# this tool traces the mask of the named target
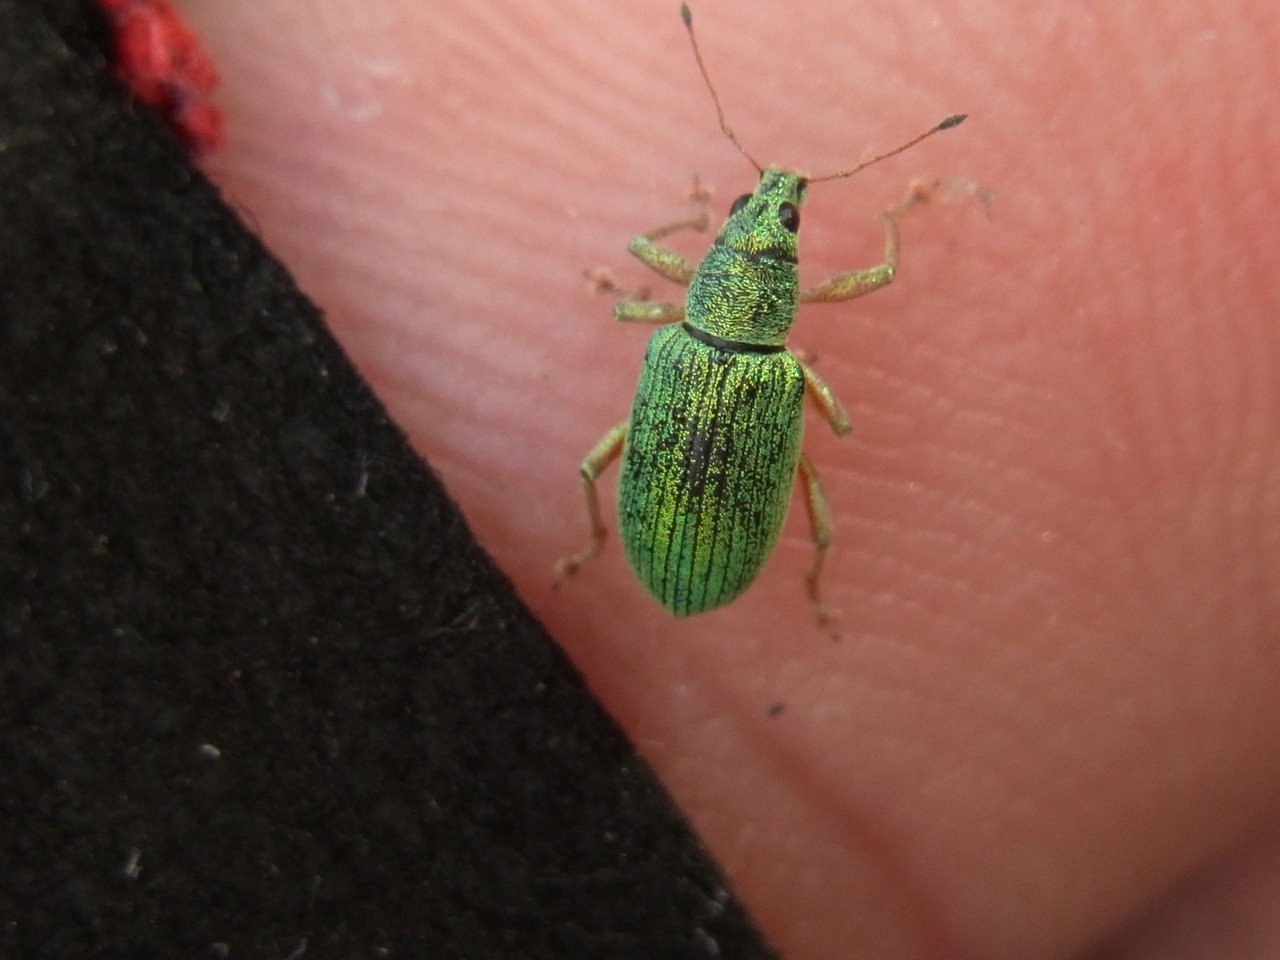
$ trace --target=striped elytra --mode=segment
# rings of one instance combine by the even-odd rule
[[[621,539],[634,572],[656,599],[678,617],[714,609],[735,599],[755,578],[775,546],[788,506],[800,450],[805,383],[800,364],[786,350],[745,350],[702,342],[683,324],[659,329],[649,340],[623,453],[619,491]]]

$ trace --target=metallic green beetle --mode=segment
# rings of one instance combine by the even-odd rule
[[[964,115],[953,116],[899,147],[852,168],[816,179],[779,168],[762,168],[742,147],[726,123],[697,45],[687,4],[680,11],[723,132],[761,174],[755,192],[737,198],[708,253],[697,267],[655,242],[680,229],[706,229],[706,211],[635,238],[628,250],[662,277],[690,287],[685,305],[644,300],[619,302],[614,311],[617,320],[666,323],[649,340],[631,415],[608,432],[583,460],[581,472],[591,525],[591,545],[557,565],[562,577],[571,575],[600,551],[606,534],[594,482],[621,452],[619,508],[621,538],[632,570],[653,596],[677,617],[707,611],[731,602],[751,584],[777,544],[796,475],[802,482],[816,553],[806,582],[821,620],[834,616],[822,601],[818,581],[835,526],[816,471],[801,450],[804,399],[807,393],[838,436],[852,429],[840,404],[819,376],[785,348],[798,303],[847,301],[891,282],[898,262],[898,218],[910,206],[926,198],[929,190],[918,187],[882,215],[886,238],[884,262],[869,269],[843,273],[815,287],[801,291],[797,276],[798,215],[809,183],[846,177],[963,121]]]

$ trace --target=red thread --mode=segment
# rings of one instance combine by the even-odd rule
[[[207,97],[220,79],[211,59],[204,51],[196,36],[167,0],[96,0],[110,19],[115,38],[114,73],[137,97],[162,115],[170,127],[195,154],[216,150],[223,142],[222,115]]]

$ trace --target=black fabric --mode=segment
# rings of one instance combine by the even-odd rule
[[[339,352],[314,308],[189,163],[176,139],[110,79],[102,20],[77,0],[0,0],[0,752],[0,957],[756,958],[770,955],[656,782],[472,539],[452,504]]]

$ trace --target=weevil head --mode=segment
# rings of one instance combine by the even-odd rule
[[[710,250],[699,265],[690,285],[686,308],[686,323],[707,333],[735,342],[756,345],[782,346],[795,317],[798,298],[797,265],[797,235],[807,179],[797,173],[771,168],[763,170],[755,191],[736,199]]]
[[[800,209],[806,193],[807,179],[799,174],[776,168],[769,168],[762,171],[759,181],[753,193],[743,195],[734,201],[726,221],[717,235],[717,244],[744,254],[753,261],[765,258],[795,265],[797,258],[797,236],[800,220]]]

